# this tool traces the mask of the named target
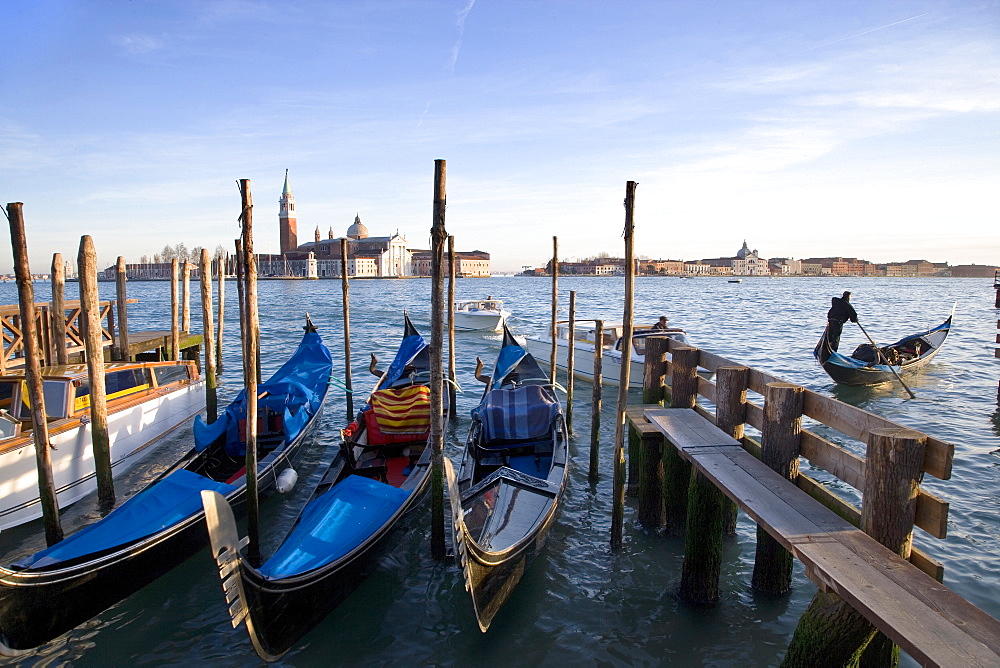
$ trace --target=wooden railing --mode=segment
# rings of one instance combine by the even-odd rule
[[[66,326],[66,335],[64,341],[59,342],[55,333],[55,319],[58,315],[53,311],[50,302],[36,302],[34,309],[41,353],[43,357],[42,365],[56,365],[56,352],[60,346],[64,347],[68,355],[80,355],[84,350],[83,338],[80,328],[80,315],[81,309],[79,301],[66,301],[63,316]],[[13,366],[19,366],[18,358],[23,357],[24,351],[21,317],[17,305],[0,306],[0,331],[3,348],[0,358],[0,373],[4,373]],[[102,346],[106,348],[115,346],[115,317],[117,309],[117,300],[99,302],[102,327]],[[138,303],[136,299],[129,299],[126,303]]]

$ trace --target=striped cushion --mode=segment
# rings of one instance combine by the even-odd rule
[[[424,434],[430,429],[430,389],[425,386],[411,386],[405,388],[380,390],[373,393],[370,400],[371,409],[382,433],[387,435],[396,434]]]

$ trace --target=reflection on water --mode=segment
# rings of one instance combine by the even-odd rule
[[[748,586],[754,558],[755,525],[742,516],[736,536],[725,541],[721,602],[711,609],[690,609],[674,597],[683,557],[683,542],[626,523],[624,550],[610,552],[611,460],[616,390],[605,391],[601,431],[601,478],[595,486],[588,483],[590,384],[576,381],[570,479],[562,512],[546,546],[486,635],[479,632],[457,567],[430,559],[428,509],[372,577],[285,657],[285,665],[372,664],[473,664],[487,656],[499,664],[693,664],[772,665],[779,662],[797,620],[815,591],[798,564],[793,592],[777,599],[756,597]],[[639,278],[636,282],[636,322],[651,322],[662,314],[687,331],[692,344],[956,444],[953,479],[924,478],[927,489],[951,503],[948,539],[941,541],[917,531],[916,544],[946,565],[946,584],[995,616],[1000,616],[1000,419],[995,401],[1000,367],[992,352],[997,315],[990,281],[970,279],[746,279],[739,285],[720,279]],[[244,631],[230,626],[214,564],[205,551],[150,586],[23,661],[24,665],[71,662],[76,666],[189,664],[242,665],[258,663]],[[924,371],[904,379],[918,397],[911,400],[897,382],[866,388],[835,387],[810,354],[824,327],[830,297],[850,289],[862,323],[876,340],[889,340],[940,323],[958,300],[954,331],[944,349]],[[340,281],[265,281],[260,284],[264,376],[278,367],[296,347],[304,313],[308,311],[334,354],[336,375],[344,377]],[[360,396],[373,380],[367,370],[370,352],[390,360],[402,332],[402,310],[407,309],[419,330],[429,332],[429,280],[359,280],[351,283],[353,379]],[[345,417],[343,393],[335,389],[292,494],[267,500],[262,506],[265,551],[277,546],[337,445],[337,432]],[[518,335],[545,333],[550,321],[550,279],[518,278],[459,281],[458,299],[494,295],[514,313],[509,324]],[[457,461],[482,386],[473,376],[477,355],[489,364],[499,351],[500,335],[459,333],[456,348],[460,393],[456,421],[447,430],[446,454]],[[570,289],[577,292],[578,318],[621,319],[622,278],[560,278],[563,320]],[[132,331],[168,327],[169,287],[166,283],[129,283],[130,296],[140,299],[128,315]],[[227,326],[220,402],[226,403],[239,390],[241,381],[235,284],[227,285]],[[156,465],[165,466],[185,444],[183,439],[157,453]],[[844,350],[863,342],[863,333],[849,324],[842,337]],[[823,435],[856,450],[863,446],[826,429]],[[0,299],[16,303],[15,286],[0,285]],[[825,483],[851,496],[846,484],[828,478]],[[200,323],[199,303],[193,299],[192,323]],[[101,284],[102,296],[112,296],[114,284]],[[35,288],[41,300],[48,287]]]

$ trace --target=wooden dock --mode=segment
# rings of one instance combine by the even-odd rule
[[[639,498],[639,521],[688,529],[680,596],[697,599],[699,587],[710,592],[717,586],[721,541],[717,552],[705,534],[707,526],[721,539],[720,504],[704,503],[704,483],[736,505],[758,524],[758,549],[754,577],[755,588],[762,561],[771,557],[760,540],[775,541],[781,551],[800,560],[821,594],[833,594],[922,665],[1000,666],[1000,622],[941,584],[943,566],[912,546],[912,526],[919,526],[932,536],[943,538],[946,532],[948,504],[918,487],[924,473],[943,479],[950,478],[954,446],[908,429],[875,415],[706,352],[663,339],[664,343],[646,351],[647,373],[667,395],[666,403],[631,406],[627,412]],[[800,456],[862,492],[862,509],[855,508],[818,481],[798,471]],[[868,445],[864,459],[801,426],[804,415]],[[823,639],[808,654],[816,665],[843,663],[839,655],[824,653]],[[913,463],[911,472],[896,476],[895,465],[908,457]],[[884,498],[902,490],[901,503],[891,512]],[[716,373],[716,383],[695,375],[698,368]],[[799,665],[792,655],[800,636],[797,631],[785,663]],[[745,435],[745,425],[760,431],[759,439]],[[704,399],[716,405],[714,414],[705,407]],[[873,639],[868,632],[857,652]],[[693,582],[692,573],[699,578],[715,582]],[[879,448],[892,448],[887,459]],[[684,499],[670,490],[683,489]],[[747,400],[748,393],[765,401]]]

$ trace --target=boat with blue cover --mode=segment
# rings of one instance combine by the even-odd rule
[[[355,422],[342,432],[342,447],[293,526],[273,555],[262,564],[254,565],[243,552],[233,513],[223,495],[212,491],[202,492],[213,552],[216,557],[234,628],[244,621],[255,650],[266,662],[278,659],[354,591],[375,568],[380,554],[387,548],[423,495],[429,480],[431,450],[427,445],[429,426],[429,357],[427,344],[405,316],[404,337],[388,370],[381,375]]]
[[[0,654],[18,655],[65,633],[155,580],[208,544],[200,493],[208,489],[222,494],[234,507],[245,507],[246,485],[245,457],[246,397],[244,391],[228,406],[217,421],[207,425],[198,415],[194,427],[195,446],[169,469],[105,517],[45,549],[0,568]],[[263,491],[274,486],[279,474],[295,462],[308,435],[315,425],[327,395],[332,362],[329,351],[307,317],[304,337],[290,359],[266,382],[259,386],[258,488]]]
[[[544,544],[562,501],[567,477],[568,437],[563,412],[550,382],[530,353],[520,346],[505,326],[503,343],[491,376],[475,375],[487,385],[480,403],[475,410],[458,475],[447,466],[456,548],[480,628],[484,633]]]
[[[878,347],[870,343],[859,345],[849,357],[831,348],[825,330],[814,350],[814,357],[833,380],[840,384],[858,386],[874,385],[898,380],[900,376],[912,373],[925,367],[941,349],[951,330],[953,315],[949,315],[945,321],[935,327],[906,336],[887,346]]]

